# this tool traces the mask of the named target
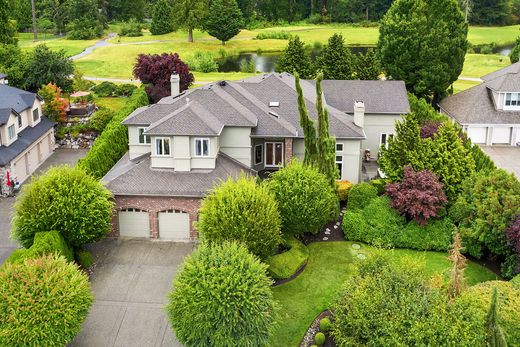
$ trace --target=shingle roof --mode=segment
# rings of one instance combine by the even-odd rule
[[[0,165],[3,166],[8,164],[12,160],[18,156],[38,139],[51,129],[55,123],[45,117],[41,117],[40,123],[33,127],[28,127],[18,134],[18,137],[16,141],[8,147],[4,145],[0,146]]]
[[[487,88],[486,84],[481,84],[444,99],[439,105],[442,109],[453,117],[461,124],[520,124],[520,111],[509,111],[497,110],[494,104],[491,90]]]
[[[485,81],[485,85],[489,88],[497,92],[511,92],[520,90],[520,74],[514,74],[508,73],[490,80]]]
[[[255,172],[221,152],[217,156],[215,169],[209,170],[195,169],[189,172],[179,172],[172,169],[159,169],[151,168],[151,160],[149,154],[140,157],[132,161],[129,158],[128,153],[117,163],[103,179],[108,189],[116,195],[170,196],[195,197],[203,197],[212,189],[215,184],[226,180],[230,177],[235,178],[239,177],[243,173],[248,173],[255,174]]]
[[[480,78],[484,81],[488,81],[507,74],[519,74],[520,72],[520,62],[518,62],[498,70],[486,75]]]
[[[351,114],[353,114],[355,101],[363,101],[365,105],[365,112],[369,114],[395,114],[399,115],[409,113],[410,109],[405,83],[402,81],[377,81],[343,80],[325,80],[322,84],[323,90],[327,104],[341,111]],[[309,81],[314,84],[314,81]]]
[[[162,129],[149,130],[150,134],[166,133],[171,134],[187,133],[192,134],[206,132],[210,129],[214,131],[214,126],[208,124],[217,124],[212,117],[216,119],[224,126],[239,126],[252,127],[252,136],[275,137],[303,137],[303,132],[299,125],[298,105],[293,76],[286,73],[281,74],[266,74],[254,77],[238,82],[219,82],[188,91],[177,97],[168,97],[161,100],[158,104],[137,110],[124,120],[122,124],[131,125],[151,125],[158,122],[166,117],[169,121],[162,123]],[[331,130],[332,135],[341,138],[365,138],[364,130],[354,125],[351,116],[337,110],[329,105]],[[314,102],[315,98],[315,91],[313,85],[303,80],[302,85],[306,99],[307,108],[311,117],[317,118]],[[190,122],[194,110],[184,106],[192,103],[199,108],[199,115]],[[271,101],[280,102],[278,107],[269,107]]]
[[[0,109],[11,109],[19,113],[23,111],[28,108],[32,107],[36,98],[41,99],[37,94],[28,92],[23,90],[5,85],[0,84]],[[5,124],[6,120],[0,117],[0,124]],[[6,110],[1,113],[5,115]]]

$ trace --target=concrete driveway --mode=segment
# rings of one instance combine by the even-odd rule
[[[95,301],[81,331],[71,346],[93,347],[98,346],[152,347],[181,346],[169,328],[164,309],[173,278],[184,257],[192,252],[195,244],[129,239],[104,240],[89,247],[97,262],[91,277],[91,284],[95,297]]]
[[[514,174],[520,179],[520,147],[506,146],[482,146],[482,148],[491,158],[495,162],[496,166]]]
[[[17,244],[9,239],[11,227],[11,220],[15,198],[11,197],[9,198],[0,198],[0,265],[4,262],[16,248],[18,248]],[[80,149],[76,150],[70,149],[58,149],[36,170],[36,174],[46,171],[49,167],[64,164],[74,165],[78,160],[86,155],[87,150]]]

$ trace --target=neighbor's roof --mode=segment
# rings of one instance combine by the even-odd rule
[[[51,121],[46,117],[42,116],[40,122],[36,126],[32,127],[28,127],[18,134],[17,140],[9,146],[4,145],[0,146],[0,166],[6,165],[14,159],[24,151],[30,146],[39,138],[49,131],[53,127],[55,123]]]
[[[443,110],[457,120],[461,124],[520,124],[520,111],[509,111],[497,110],[493,100],[492,92],[484,83],[443,99],[439,106]]]
[[[486,82],[505,75],[508,74],[519,74],[520,72],[520,62],[518,62],[498,70],[484,76],[480,78]]]
[[[194,169],[189,172],[180,172],[173,169],[161,169],[151,168],[151,164],[150,153],[133,160],[129,159],[128,152],[107,174],[103,180],[109,190],[115,195],[171,196],[194,197],[203,197],[217,184],[230,178],[237,178],[243,173],[256,175],[256,172],[250,169],[241,163],[220,152],[219,153],[216,160],[216,165],[215,169]]]
[[[297,95],[295,90],[294,77],[288,73],[260,75],[237,82],[222,81],[190,90],[175,97],[167,97],[161,100],[158,104],[142,108],[135,111],[122,122],[126,125],[140,125],[154,127],[148,130],[148,134],[202,134],[217,133],[218,126],[225,126],[248,127],[253,128],[251,136],[274,137],[303,137],[303,131],[299,126],[299,117]],[[364,130],[352,123],[354,118],[328,105],[331,130],[331,134],[339,138],[365,138]],[[302,81],[302,87],[310,117],[316,119],[317,115],[315,107],[316,94],[313,85],[306,81]],[[275,102],[279,105],[275,107],[269,106],[271,102]],[[198,117],[190,118],[195,113]]]
[[[5,110],[13,110],[18,113],[23,111],[28,108],[32,107],[34,103],[36,98],[41,99],[37,94],[29,92],[16,88],[5,85],[0,84],[0,126],[6,123],[11,112]]]
[[[324,80],[322,84],[323,91],[327,104],[341,111],[351,114],[354,112],[354,105],[355,101],[363,101],[365,105],[365,112],[369,114],[391,114],[400,115],[410,113],[410,107],[405,84],[403,81],[356,80]],[[314,81],[308,81],[314,83]]]

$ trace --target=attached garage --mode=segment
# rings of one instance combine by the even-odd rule
[[[486,143],[487,133],[487,127],[469,127],[467,130],[468,137],[471,139],[472,143],[479,144],[484,144]]]
[[[119,223],[119,235],[122,237],[135,237],[150,238],[150,225],[149,212],[133,208],[129,208],[119,211],[118,215]]]
[[[167,211],[158,212],[159,236],[160,239],[176,241],[190,241],[190,218],[188,213],[182,211],[176,210],[167,210]]]
[[[15,162],[14,163],[14,169],[17,181],[21,183],[25,181],[28,177],[27,156],[26,154],[22,156]]]
[[[493,128],[492,139],[492,144],[510,144],[511,140],[511,127],[495,127]]]

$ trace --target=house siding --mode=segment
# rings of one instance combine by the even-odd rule
[[[252,141],[250,137],[251,132],[251,128],[245,127],[225,127],[220,136],[220,150],[231,157],[245,165],[251,168],[252,162]]]
[[[365,114],[364,125],[364,130],[367,138],[361,142],[361,147],[363,150],[370,149],[372,158],[378,158],[381,139],[381,134],[395,134],[395,122],[403,117],[399,115],[387,115],[369,114]]]

